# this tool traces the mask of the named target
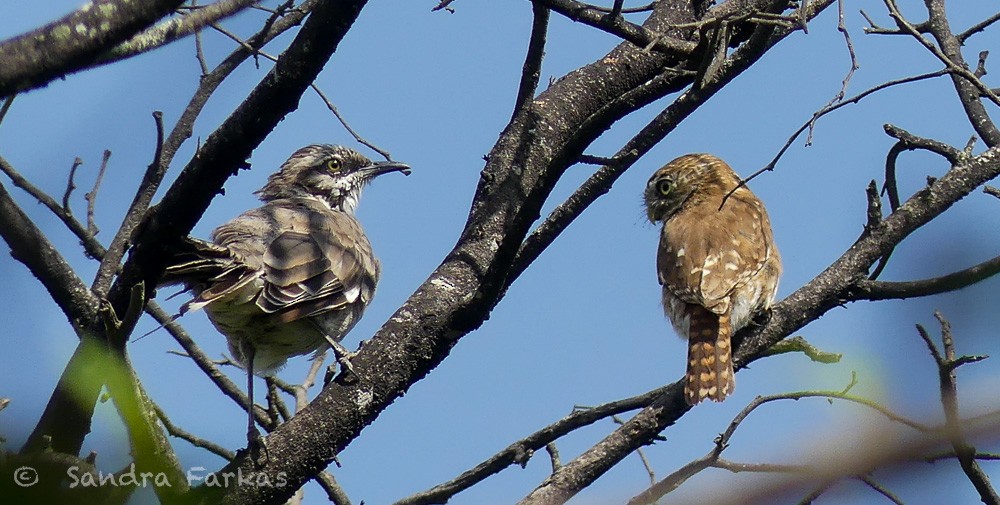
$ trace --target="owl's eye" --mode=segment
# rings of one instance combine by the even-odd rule
[[[673,187],[673,182],[670,178],[665,178],[657,181],[655,186],[658,193],[662,196],[667,196],[671,191]]]
[[[342,161],[338,158],[333,158],[328,160],[326,164],[327,167],[330,171],[335,172],[339,171],[342,167]]]

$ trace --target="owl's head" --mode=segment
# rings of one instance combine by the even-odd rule
[[[655,172],[648,181],[644,193],[644,202],[648,219],[653,223],[666,221],[689,203],[695,203],[714,198],[720,199],[739,185],[740,179],[726,163],[714,155],[703,154],[689,154],[676,158]]]

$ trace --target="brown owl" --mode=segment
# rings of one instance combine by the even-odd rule
[[[685,393],[687,404],[694,405],[707,398],[721,402],[734,391],[735,383],[731,352],[731,336],[748,324],[755,313],[769,307],[774,299],[782,267],[767,213],[761,201],[744,185],[740,185],[741,179],[724,161],[710,154],[689,154],[677,158],[655,172],[649,180],[643,195],[648,218],[653,223],[663,222],[657,256],[657,270],[665,313],[678,333],[689,340]]]

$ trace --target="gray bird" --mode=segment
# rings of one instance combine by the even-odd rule
[[[350,148],[330,145],[307,145],[294,153],[256,194],[265,203],[214,229],[210,242],[188,237],[171,265],[167,267],[159,285],[183,284],[194,293],[194,298],[183,306],[180,313],[203,308],[216,328],[226,337],[232,357],[248,371],[248,395],[253,398],[253,374],[270,375],[282,367],[289,357],[320,351],[331,345],[342,359],[345,351],[338,343],[360,319],[374,294],[380,273],[379,263],[362,228],[353,215],[364,186],[379,175],[397,171],[409,175],[409,166],[395,162],[373,162]],[[248,433],[251,445],[259,437],[250,414]]]

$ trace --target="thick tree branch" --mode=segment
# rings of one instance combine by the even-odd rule
[[[43,86],[52,80],[83,68],[108,47],[121,43],[159,19],[173,12],[185,0],[150,0],[142,2],[123,0],[93,0],[76,11],[43,27],[0,43],[0,97]]]
[[[78,335],[97,321],[99,312],[99,301],[72,269],[55,247],[17,205],[1,183],[0,186],[0,235],[10,248],[12,256],[25,265],[40,282],[67,317]],[[0,159],[0,164],[7,164],[5,160]]]
[[[194,33],[214,22],[218,22],[243,10],[259,0],[219,0],[217,2],[199,7],[183,15],[157,25],[137,34],[95,60],[88,68],[114,62],[152,50]]]

